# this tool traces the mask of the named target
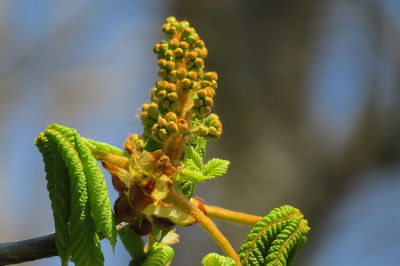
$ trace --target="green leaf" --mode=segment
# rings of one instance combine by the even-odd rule
[[[208,178],[208,177],[203,175],[201,171],[192,170],[184,168],[179,174],[176,178],[176,180],[180,182],[189,181],[193,183],[197,183],[202,181]]]
[[[307,222],[299,210],[290,206],[286,205],[273,210],[256,224],[247,236],[243,244],[239,250],[239,256],[243,265],[289,265],[293,260],[296,254],[306,241],[306,236],[309,230]]]
[[[123,243],[125,248],[131,256],[133,260],[137,262],[142,260],[145,255],[144,250],[144,244],[142,238],[137,234],[128,226],[125,226],[125,227],[118,231],[118,234]]]
[[[234,260],[232,258],[220,255],[216,253],[209,253],[203,258],[202,263],[205,266],[235,266],[236,264]]]
[[[57,146],[58,153],[60,154],[68,170],[68,175],[70,179],[70,204],[71,210],[69,218],[69,230],[70,246],[67,248],[71,255],[71,259],[77,266],[104,265],[104,259],[100,247],[100,241],[95,229],[93,221],[90,212],[86,178],[83,169],[82,162],[75,147],[77,136],[76,130],[53,124],[44,132],[44,136]]]
[[[203,166],[203,160],[200,154],[194,150],[194,148],[190,146],[186,146],[185,149],[185,159],[184,161],[186,166],[189,166],[190,169],[197,170],[201,171],[201,170]]]
[[[189,199],[193,196],[195,189],[195,183],[194,183],[190,181],[184,181],[179,184],[179,187],[184,195]]]
[[[202,170],[203,170],[203,174],[209,178],[214,178],[226,174],[228,167],[230,163],[229,161],[217,158],[213,158],[215,159],[212,159],[205,164]]]
[[[191,140],[190,144],[194,149],[201,157],[202,158],[204,158],[206,153],[206,147],[207,141],[205,138],[201,137],[196,137]]]
[[[78,266],[95,265],[104,265],[104,258],[100,246],[99,234],[105,235],[114,247],[116,240],[116,234],[115,223],[104,177],[91,151],[111,153],[126,156],[122,151],[109,145],[82,138],[76,130],[61,125],[53,124],[37,137],[36,144],[43,155],[48,183],[49,196],[51,200],[56,231],[56,243],[63,265],[67,265],[69,259]]]
[[[110,242],[113,248],[115,247],[117,233],[116,231],[116,227],[109,196],[108,197],[107,185],[105,181],[104,176],[89,148],[85,144],[81,137],[76,132],[76,148],[80,159],[83,166],[83,170],[87,181],[87,185],[90,208],[97,233],[103,234]]]
[[[68,249],[70,243],[68,229],[68,223],[70,212],[70,199],[68,171],[58,151],[55,143],[49,141],[42,132],[36,139],[35,144],[43,155],[43,160],[45,164],[46,177],[47,181],[47,188],[49,192],[49,197],[51,201],[51,205],[53,210],[53,215],[56,233],[55,240],[59,255],[63,265],[67,265],[70,256]]]
[[[141,266],[164,266],[168,264],[172,259],[174,255],[174,251],[172,247],[166,245],[164,246],[156,247],[151,249],[146,256],[145,260],[139,265]]]

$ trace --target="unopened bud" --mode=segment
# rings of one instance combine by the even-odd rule
[[[204,99],[207,95],[207,90],[206,89],[202,89],[198,91],[197,92],[198,97]]]
[[[190,88],[192,84],[191,80],[187,78],[183,78],[185,79],[182,79],[182,87],[186,89]]]
[[[188,129],[188,123],[185,119],[181,118],[179,120],[178,118],[177,124],[178,122],[178,127],[180,132],[186,132]]]
[[[172,101],[173,102],[177,100],[177,93],[173,92],[169,93],[167,96],[168,100]]]
[[[188,59],[193,60],[197,58],[197,53],[195,51],[191,51],[186,54],[186,55]]]
[[[160,128],[158,135],[161,140],[163,140],[167,138],[168,134],[166,129],[162,128],[161,130]]]
[[[185,50],[188,49],[189,49],[190,46],[188,42],[185,41],[181,41],[180,43],[180,47]]]
[[[164,116],[167,121],[175,121],[177,120],[177,116],[176,113],[172,112],[169,112],[164,115],[166,116]]]
[[[204,68],[204,63],[203,59],[199,58],[196,58],[194,62],[194,63],[196,67],[201,69]]]
[[[170,121],[172,122],[168,122],[167,127],[169,133],[173,134],[177,132],[178,132],[179,128],[178,130],[178,125],[174,122]]]
[[[171,70],[175,69],[175,63],[172,61],[168,61],[166,64],[166,68],[169,70]]]

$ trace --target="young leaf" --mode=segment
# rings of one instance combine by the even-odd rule
[[[197,153],[203,158],[205,157],[206,149],[207,140],[205,138],[201,137],[196,137],[191,140],[190,144]]]
[[[195,189],[195,183],[194,183],[190,181],[184,181],[179,184],[179,187],[184,195],[189,199],[193,196]]]
[[[243,265],[287,265],[292,262],[294,257],[297,252],[305,242],[307,233],[310,229],[307,225],[307,221],[303,219],[303,216],[299,210],[286,205],[275,209],[257,223],[247,236],[243,244],[239,250],[239,255]]]
[[[51,142],[56,143],[58,151],[66,166],[70,180],[70,202],[71,210],[69,220],[69,226],[70,244],[69,251],[71,255],[71,259],[77,266],[96,265],[103,265],[104,259],[100,247],[100,241],[96,233],[91,215],[90,214],[86,178],[83,169],[82,162],[75,147],[77,135],[76,130],[54,124],[48,127],[44,134]]]
[[[139,265],[142,266],[166,266],[172,259],[174,255],[174,251],[172,247],[171,247],[167,245],[164,246],[152,248],[146,255],[146,256],[145,260]]]
[[[189,181],[193,183],[197,183],[207,179],[207,177],[203,175],[201,171],[192,170],[184,168],[181,172],[176,178],[176,180],[183,182],[184,181]]]
[[[144,244],[142,238],[133,231],[129,226],[125,226],[125,227],[118,231],[118,234],[123,243],[125,248],[131,256],[135,262],[140,262],[145,255],[144,250]]]
[[[185,151],[185,164],[187,167],[188,165],[190,169],[193,169],[201,171],[201,170],[203,166],[203,160],[201,156],[198,152],[194,150],[194,148],[190,146],[186,146]]]
[[[35,144],[39,149],[43,156],[43,160],[45,164],[46,177],[47,181],[47,189],[48,189],[52,207],[56,233],[55,240],[59,255],[63,265],[67,265],[70,255],[68,251],[69,243],[70,243],[68,229],[68,223],[70,212],[70,199],[68,171],[59,153],[58,152],[56,143],[49,141],[42,132],[36,139]]]
[[[84,143],[78,133],[76,133],[76,148],[83,167],[83,169],[87,182],[88,195],[91,212],[97,233],[103,234],[110,242],[113,248],[115,247],[117,232],[109,197],[108,195],[107,186],[102,172],[97,164],[97,162],[90,150]]]
[[[230,163],[229,161],[220,159],[218,158],[214,158],[207,162],[203,167],[203,174],[209,178],[214,178],[226,174],[228,167]]]
[[[232,258],[220,255],[216,253],[209,253],[203,258],[202,263],[205,266],[235,266],[236,264],[234,260]]]

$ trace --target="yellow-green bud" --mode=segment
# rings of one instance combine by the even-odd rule
[[[177,133],[179,129],[178,130],[178,125],[176,123],[171,121],[170,123],[169,121],[167,126],[168,132],[170,132],[172,134]]]
[[[171,61],[168,61],[166,64],[166,68],[171,71],[171,70],[175,69],[175,63]]]
[[[194,43],[199,40],[199,35],[195,33],[191,34],[187,37],[187,39],[188,41],[192,43]]]
[[[178,47],[179,45],[179,40],[176,38],[174,38],[170,40],[169,43],[170,48],[174,49]]]
[[[206,97],[204,100],[205,104],[208,106],[213,106],[214,103],[212,98],[210,97]]]
[[[160,68],[164,68],[166,66],[167,62],[165,59],[160,59],[158,62],[158,64]]]
[[[204,80],[201,82],[201,86],[204,88],[211,86],[211,82],[206,80]]]
[[[168,23],[172,23],[176,22],[176,18],[174,16],[170,16],[166,18],[166,22]]]
[[[185,41],[181,41],[180,43],[180,47],[185,50],[188,49],[189,49],[190,46],[188,42]]]
[[[169,83],[168,86],[168,90],[171,91],[176,91],[176,87],[174,83]]]
[[[162,127],[166,127],[167,123],[167,120],[165,118],[159,117],[157,120],[157,124]]]
[[[207,127],[203,126],[200,126],[199,128],[199,132],[201,136],[205,136],[208,135],[208,131],[209,131]]]
[[[204,41],[202,40],[197,40],[195,43],[195,47],[202,48],[206,47],[205,46]]]
[[[198,73],[194,71],[191,71],[187,73],[186,77],[192,80],[195,80],[197,78],[198,74]]]
[[[161,130],[160,128],[158,135],[161,140],[163,140],[167,138],[168,136],[167,130],[163,128]]]
[[[177,116],[176,113],[172,112],[169,112],[164,115],[166,116],[164,116],[167,121],[171,121],[175,122],[177,120]]]
[[[200,98],[204,99],[207,95],[207,90],[206,89],[202,89],[198,91],[197,92],[197,96]]]
[[[211,87],[206,87],[205,89],[207,92],[207,96],[212,97],[216,96],[215,95],[215,90]]]
[[[188,59],[193,60],[197,58],[197,53],[194,51],[189,51],[191,52],[187,52],[186,55]]]
[[[177,100],[177,93],[173,92],[169,93],[167,96],[168,100],[172,101],[173,102]]]
[[[182,57],[184,54],[184,52],[182,48],[176,48],[174,51],[174,53],[176,57]]]
[[[164,90],[160,90],[162,91],[159,91],[157,95],[159,97],[157,98],[163,99],[167,96],[167,92]]]
[[[187,78],[183,78],[185,79],[182,79],[182,87],[186,89],[190,88],[192,84],[191,80]]]
[[[175,53],[171,50],[167,50],[164,55],[166,55],[164,56],[168,59],[172,59],[172,58],[174,54]]]
[[[179,79],[183,79],[186,75],[187,72],[185,68],[179,68],[177,71],[177,76]]]
[[[218,79],[218,76],[216,72],[206,72],[204,75],[204,79],[210,81],[214,81]]]
[[[209,130],[208,134],[213,137],[217,137],[221,134],[218,134],[218,130],[214,127],[212,127],[212,126],[207,129]]]
[[[188,129],[188,123],[185,119],[181,118],[179,118],[177,122],[178,124],[179,131],[182,133],[186,132]]]
[[[204,67],[204,63],[203,59],[199,58],[196,58],[194,62],[195,66],[201,69],[205,68]]]
[[[142,112],[148,111],[146,110],[149,108],[149,104],[143,104],[142,107]]]

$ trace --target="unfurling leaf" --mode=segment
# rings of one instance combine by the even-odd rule
[[[209,253],[203,258],[202,263],[205,266],[235,266],[236,264],[234,260],[232,258],[220,255],[216,253]]]
[[[174,255],[174,249],[167,245],[166,246],[154,247],[146,254],[146,258],[144,260],[140,265],[141,266],[166,266],[172,259]],[[130,266],[134,266],[139,265],[139,264],[134,264],[131,260]]]
[[[100,248],[100,242],[98,234],[102,234],[110,240],[111,244],[115,245],[116,234],[114,220],[105,182],[102,174],[90,150],[75,129],[53,124],[37,137],[36,144],[43,155],[47,175],[49,195],[52,202],[56,231],[56,244],[64,266],[70,258],[77,266],[96,265],[104,265],[104,258]]]
[[[243,265],[279,265],[277,266],[289,265],[293,260],[298,250],[302,247],[306,240],[306,236],[309,230],[307,222],[303,217],[303,214],[297,209],[287,205],[274,209],[270,213],[257,223],[247,236],[243,244],[239,250],[239,255]]]
[[[131,227],[127,226],[125,226],[125,227],[118,231],[118,234],[123,243],[125,248],[131,256],[134,261],[137,262],[141,261],[144,257],[145,256],[144,249],[144,244],[142,238],[137,234],[134,231]]]

